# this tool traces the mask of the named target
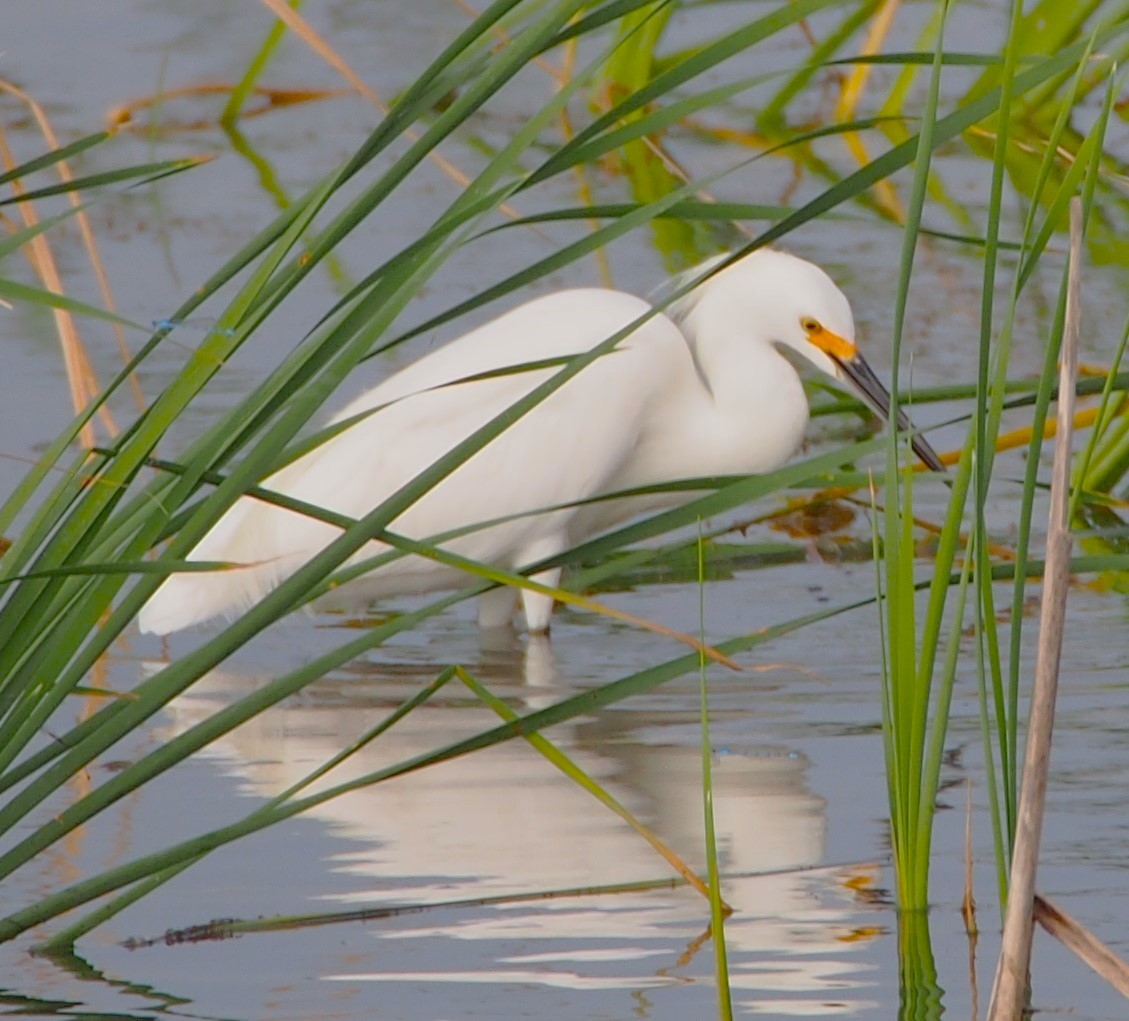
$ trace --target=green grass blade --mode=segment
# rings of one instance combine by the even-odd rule
[[[718,1013],[721,1021],[731,1021],[733,1016],[724,926],[726,907],[722,896],[714,811],[712,775],[713,748],[710,737],[707,671],[707,662],[704,652],[699,652],[699,703],[703,812],[710,910],[710,931],[713,939],[716,983],[718,994]],[[697,543],[698,557],[699,637],[702,647],[706,646],[705,609],[705,564],[703,539],[699,518]]]

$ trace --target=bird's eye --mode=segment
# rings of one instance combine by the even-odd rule
[[[818,332],[822,329],[821,324],[815,319],[811,317],[803,317],[801,320],[801,325],[805,332],[812,334]]]

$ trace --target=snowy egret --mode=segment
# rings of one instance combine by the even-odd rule
[[[426,539],[484,522],[496,523],[443,543],[445,550],[517,572],[644,510],[690,499],[685,493],[577,504],[593,497],[682,479],[767,472],[784,465],[800,445],[810,412],[800,377],[782,350],[797,354],[829,376],[852,383],[867,403],[886,417],[890,396],[857,350],[849,302],[827,275],[809,261],[764,248],[735,261],[634,331],[610,354],[598,358],[449,475],[397,518],[390,530],[414,539]],[[361,395],[339,413],[336,422],[380,408],[265,480],[263,487],[350,517],[360,518],[463,440],[559,369],[551,367],[468,380],[500,369],[587,352],[648,312],[649,303],[626,293],[596,288],[566,290],[529,301],[425,356]],[[225,571],[182,573],[168,577],[142,609],[141,630],[163,634],[248,608],[340,534],[333,525],[248,497],[241,497],[190,552],[188,559],[244,564]],[[471,575],[422,557],[407,555],[333,590],[333,606],[360,605],[390,596],[454,589],[475,582]],[[480,596],[479,623],[487,628],[512,621],[519,594],[505,587]],[[548,630],[553,600],[542,593],[520,591],[527,627],[535,632]],[[929,444],[915,435],[913,448],[930,469],[944,470]],[[355,562],[388,549],[373,541],[356,552]],[[539,582],[557,587],[559,567],[534,575]],[[691,280],[718,263],[716,259],[686,274]]]

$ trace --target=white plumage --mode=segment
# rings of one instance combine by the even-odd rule
[[[645,509],[677,502],[677,495],[528,513],[639,486],[712,475],[770,472],[797,450],[809,415],[799,375],[777,346],[789,347],[827,374],[855,382],[869,402],[884,411],[885,393],[854,348],[854,327],[848,301],[822,270],[807,262],[773,250],[759,250],[721,271],[669,310],[648,320],[608,354],[597,359],[428,492],[393,523],[390,530],[420,540],[490,520],[525,515],[443,543],[444,549],[516,572]],[[638,297],[605,289],[574,289],[531,300],[432,352],[361,395],[333,418],[337,422],[374,408],[378,410],[261,483],[267,488],[354,518],[364,516],[462,440],[557,371],[556,367],[458,383],[477,374],[588,351],[643,315],[650,306]],[[248,565],[224,571],[174,574],[163,583],[140,612],[141,630],[162,634],[247,609],[340,533],[335,526],[243,496],[189,554],[189,559]],[[457,588],[477,579],[430,560],[409,555],[333,591],[332,605],[353,606],[392,596]],[[517,593],[503,589],[480,599],[480,624],[493,627],[512,618]],[[547,596],[521,592],[528,628],[546,631],[553,603]],[[916,450],[932,467],[940,467],[928,445],[915,439]],[[365,559],[387,548],[370,542],[354,558]],[[537,579],[555,587],[560,571],[551,569]]]

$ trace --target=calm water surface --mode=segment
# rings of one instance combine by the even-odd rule
[[[715,1000],[707,905],[686,888],[451,907],[450,901],[668,878],[669,868],[636,834],[525,745],[514,742],[353,794],[210,857],[79,944],[80,961],[55,963],[26,956],[26,944],[0,950],[0,1003],[21,1016],[239,1018],[691,1018],[712,1016]],[[716,811],[726,896],[736,910],[726,928],[735,1005],[740,1016],[895,1016],[898,1004],[897,923],[890,905],[885,783],[879,722],[879,641],[873,608],[838,616],[745,657],[746,673],[711,670]],[[578,613],[561,613],[551,647],[516,637],[484,646],[465,606],[334,674],[214,746],[40,860],[4,898],[10,904],[243,815],[323,762],[450,663],[465,664],[517,711],[528,711],[682,653],[674,642]],[[1073,590],[1041,889],[1129,956],[1129,840],[1125,600],[1081,585]],[[167,87],[237,78],[267,21],[256,5],[127,0],[93,5],[47,0],[8,10],[3,72],[42,101],[64,139],[96,129],[108,108]],[[168,183],[94,206],[93,214],[122,313],[145,323],[168,315],[185,293],[274,213],[258,170],[212,128],[122,139],[92,157],[107,166],[206,151],[222,158]],[[997,948],[997,911],[973,675],[960,679],[935,840],[933,943],[946,1017],[966,1018],[985,1005]],[[548,735],[694,865],[703,862],[696,679],[690,677]],[[30,457],[69,419],[64,375],[48,318],[19,309],[4,315],[6,369],[0,375],[0,490],[8,491]],[[322,4],[308,15],[373,86],[389,95],[466,22],[456,5],[430,0],[418,4]],[[738,635],[872,591],[871,565],[830,562],[812,552],[798,562],[721,579],[705,589],[708,637]],[[940,246],[922,251],[911,334],[917,383],[972,378],[980,266],[961,252]],[[298,617],[277,628],[184,698],[116,759],[132,759],[281,672],[342,641],[340,619]],[[351,151],[376,120],[366,103],[345,97],[246,122],[247,138],[294,196]],[[898,233],[865,221],[820,223],[793,238],[794,249],[823,263],[851,294],[874,363],[883,368]],[[370,771],[450,743],[492,723],[490,713],[453,685],[355,758],[344,773]],[[125,950],[121,941],[220,918],[314,913],[398,905],[438,906],[397,917],[189,945]],[[283,335],[247,350],[183,422],[182,442],[256,382],[334,298],[336,283],[323,275],[294,296]],[[1106,1021],[1125,1016],[1125,1004],[1047,938],[1036,939],[1037,1006],[1048,1014]],[[400,204],[341,250],[343,273],[352,280],[422,227],[455,190],[439,171],[426,167]],[[456,259],[408,313],[417,320],[553,249],[570,235],[506,233],[487,257]],[[1107,362],[1125,310],[1123,273],[1096,268],[1087,278],[1087,359]],[[606,600],[676,628],[697,630],[697,592],[692,586],[650,585]],[[135,637],[117,651],[107,682],[124,689],[199,640],[177,635],[167,644]],[[660,258],[642,234],[612,249],[615,285],[645,293],[663,278]],[[959,915],[968,778],[974,810],[980,944],[970,948]],[[1058,282],[1051,267],[1022,313],[1015,372],[1038,371],[1044,311]],[[337,88],[335,75],[292,41],[269,79],[278,86]],[[724,186],[746,201],[778,201],[790,170],[770,164]],[[95,300],[74,234],[60,233],[56,250],[77,296]],[[9,100],[1,107],[20,157],[38,152],[35,132]],[[524,109],[515,96],[479,126],[485,138],[502,139]],[[83,336],[104,379],[116,364],[112,338],[88,325]],[[185,353],[168,344],[142,381],[151,396]],[[710,173],[721,153],[682,143],[696,173]],[[952,161],[948,172],[971,194],[986,170]],[[562,272],[553,283],[598,282],[594,261]],[[165,111],[182,125],[215,109],[192,101]],[[991,511],[1004,535],[1017,510],[1003,495]],[[921,490],[921,512],[937,511],[944,493]],[[597,180],[609,201],[624,198],[621,182]],[[710,12],[710,32],[735,13],[724,6]],[[449,154],[471,170],[478,157],[469,149]],[[93,767],[91,785],[111,774],[113,762]],[[1022,462],[1006,456],[999,471],[1017,476]],[[348,392],[389,370],[377,365]],[[424,337],[400,361],[442,338]],[[556,204],[576,201],[562,182]],[[940,448],[960,432],[939,432]]]

